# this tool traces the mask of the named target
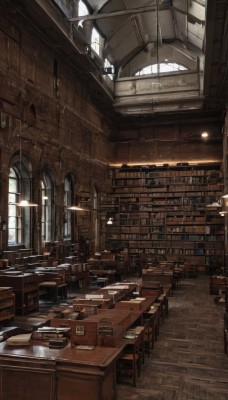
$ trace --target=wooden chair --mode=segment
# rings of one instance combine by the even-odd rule
[[[144,333],[144,340],[145,352],[148,356],[149,358],[152,349],[154,348],[155,336],[155,331],[154,316],[149,314],[150,313],[144,313],[143,318],[143,325],[145,330]]]
[[[123,352],[118,361],[117,366],[117,381],[120,382],[124,381],[125,383],[129,383],[129,379],[133,386],[136,386],[137,377],[139,377],[141,372],[141,365],[144,361],[144,327],[139,327],[135,329],[136,335],[133,339],[126,339],[126,346]]]
[[[161,304],[161,315],[163,322],[164,320],[164,318],[167,317],[169,312],[168,307],[168,296],[166,294],[162,294],[162,295],[158,297],[157,302]]]

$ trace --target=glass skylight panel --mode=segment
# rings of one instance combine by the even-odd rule
[[[152,74],[157,74],[158,72],[163,73],[170,73],[174,72],[187,70],[187,68],[185,66],[178,64],[174,62],[166,62],[168,63],[162,62],[164,63],[155,64],[147,66],[143,68],[134,75],[138,76]]]

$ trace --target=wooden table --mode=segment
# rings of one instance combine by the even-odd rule
[[[133,292],[135,292],[137,288],[137,283],[129,282],[131,283],[123,282],[119,282],[121,283],[116,283],[106,286],[95,293],[100,294],[104,294],[112,295],[115,302],[126,299],[131,298],[133,294]]]
[[[72,347],[79,345],[86,345],[86,344],[94,346],[100,345],[99,341],[101,339],[98,333],[99,324],[104,320],[108,320],[110,321],[115,332],[113,332],[113,337],[111,334],[110,340],[113,343],[108,346],[112,347],[116,347],[120,345],[115,343],[123,343],[124,330],[125,331],[137,323],[141,321],[142,313],[140,312],[133,312],[129,310],[122,310],[113,308],[111,309],[98,309],[98,314],[90,316],[82,320],[71,320],[71,341]],[[83,329],[84,333],[77,332],[77,327]]]
[[[117,302],[115,306],[116,309],[125,309],[137,312],[141,312],[142,314],[148,310],[156,301],[157,297],[155,296],[149,296],[145,298],[140,299],[142,300],[132,299],[128,300],[124,301],[125,300]]]
[[[95,400],[114,400],[116,396],[116,362],[122,350],[122,347],[116,348],[96,347],[92,350],[85,350],[71,349],[70,345],[63,349],[51,349],[37,340],[28,346],[8,346],[6,342],[0,343],[0,399],[3,400],[66,400],[80,400],[84,399]]]
[[[98,269],[90,269],[90,276],[93,277],[106,277],[108,280],[109,283],[114,282],[118,279],[120,279],[120,275],[116,270]]]

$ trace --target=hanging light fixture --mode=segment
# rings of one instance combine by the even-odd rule
[[[221,211],[218,213],[222,216],[225,216],[228,212],[226,211]]]
[[[16,205],[19,207],[38,207],[38,204],[30,202],[31,201],[25,200],[20,200],[18,204],[17,202]]]
[[[220,200],[216,200],[214,201],[210,204],[206,205],[207,208],[218,208],[222,207],[221,201]]]
[[[112,225],[113,223],[113,218],[110,217],[107,222],[107,225]]]
[[[20,181],[19,179],[20,184],[19,193],[21,197],[22,195],[22,159],[22,154],[21,137],[21,120],[20,123],[20,127],[19,144],[19,158],[20,176]],[[19,202],[15,204],[17,205],[15,206],[22,207],[38,207],[38,204],[29,201],[29,200],[21,198]]]
[[[77,211],[87,211],[87,212],[90,210],[81,207],[78,205],[73,205],[69,207],[67,207],[68,210]]]
[[[86,200],[90,199],[88,198],[89,199],[84,199],[86,198],[79,196],[81,195],[76,195],[75,198],[75,204],[72,205],[68,207],[66,207],[67,210],[78,211],[84,211],[88,212],[91,210],[87,208],[80,204],[86,203]]]

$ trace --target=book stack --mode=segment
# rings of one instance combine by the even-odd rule
[[[29,333],[25,334],[22,334],[16,335],[9,337],[6,341],[7,345],[14,346],[21,346],[30,345],[30,342],[32,334],[31,333],[27,334]]]

